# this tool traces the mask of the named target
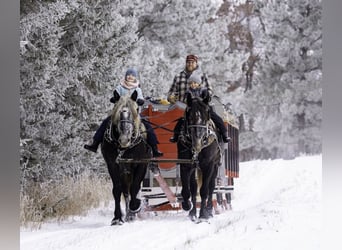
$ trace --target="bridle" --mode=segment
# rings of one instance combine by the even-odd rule
[[[120,112],[119,116],[120,118],[117,125],[118,139],[119,147],[122,148],[130,148],[134,146],[140,142],[139,138],[141,137],[140,129],[135,127],[136,125],[133,119],[132,114],[129,109],[128,107],[124,107]],[[126,145],[123,145],[123,141],[126,142]],[[122,141],[122,136],[125,140]]]
[[[118,120],[114,123],[114,121],[111,121],[106,131],[105,135],[105,139],[109,142],[115,145],[116,148],[121,151],[125,151],[135,146],[140,143],[143,138],[140,128],[135,128],[140,124],[136,124],[128,107],[123,107],[119,112],[118,116]]]
[[[205,118],[202,112],[198,110],[196,110],[192,111],[192,107],[188,107],[185,113],[185,130],[187,134],[188,141],[191,142],[191,149],[193,153],[193,155],[198,155],[201,150],[206,147],[209,146],[209,136],[213,133],[209,127],[209,120],[205,120],[202,118]],[[190,112],[192,112],[191,118],[190,116],[189,116]],[[208,113],[208,118],[209,116],[209,111],[207,111]]]

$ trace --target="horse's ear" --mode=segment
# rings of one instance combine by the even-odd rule
[[[200,96],[205,104],[208,104],[210,101],[210,97],[209,93],[207,89],[203,89],[201,92]]]
[[[191,93],[187,92],[189,93],[186,93],[186,100],[187,106],[191,106],[192,102],[192,97]]]
[[[117,90],[114,90],[113,94],[114,98],[114,103],[118,101],[120,99],[120,95]]]
[[[208,105],[211,99],[209,95],[208,95],[203,98],[203,102],[207,105]]]
[[[131,99],[134,101],[136,101],[138,96],[138,94],[137,90],[134,90],[134,91],[131,96]]]

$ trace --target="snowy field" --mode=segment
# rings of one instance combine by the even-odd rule
[[[262,160],[240,163],[240,177],[235,180],[235,190],[232,203],[232,210],[215,216],[207,223],[195,224],[186,218],[187,213],[182,211],[174,213],[161,213],[156,216],[151,215],[144,219],[139,219],[132,223],[126,223],[121,226],[108,226],[113,216],[113,203],[109,206],[90,211],[86,217],[75,217],[66,222],[44,224],[40,230],[32,231],[22,228],[20,232],[20,250],[91,250],[150,249],[187,249],[206,250],[210,249],[255,250],[312,250],[321,249],[321,185],[322,155],[299,157],[293,160]]]

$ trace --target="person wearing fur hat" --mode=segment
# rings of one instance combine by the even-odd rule
[[[141,88],[139,87],[138,74],[137,70],[131,68],[126,71],[125,77],[121,83],[117,86],[113,92],[113,94],[115,90],[121,96],[130,95],[136,90],[138,95],[136,103],[141,107],[144,103],[144,99]],[[105,132],[107,125],[110,120],[111,116],[109,116],[103,120],[100,126],[93,137],[93,142],[89,145],[84,145],[84,148],[91,151],[96,153],[99,145],[103,140]],[[146,128],[147,134],[147,143],[151,146],[154,157],[158,157],[163,155],[163,153],[159,151],[157,146],[158,142],[157,137],[152,127],[149,122],[142,118],[142,121]],[[110,98],[110,102],[115,103],[114,97]]]
[[[202,79],[200,75],[196,72],[193,72],[187,80],[188,89],[185,93],[185,97],[187,94],[191,94],[192,97],[203,97],[209,95],[209,99],[211,96],[211,94],[206,87],[202,87]],[[227,143],[231,140],[230,139],[227,134],[227,129],[221,117],[215,113],[215,112],[211,106],[210,109],[210,117],[213,121],[218,129],[222,137],[223,143]],[[184,119],[180,119],[177,123],[174,129],[174,136],[170,138],[170,142],[177,142],[182,127],[184,123]]]

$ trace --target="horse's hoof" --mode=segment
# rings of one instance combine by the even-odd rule
[[[184,211],[188,211],[192,209],[193,207],[193,205],[191,201],[183,201],[182,204],[182,208]]]
[[[132,205],[132,201],[130,202],[129,207],[129,211],[133,213],[137,213],[141,210],[142,206],[142,204],[141,200],[138,199],[136,203],[137,204]]]
[[[192,206],[192,208],[189,213],[189,217],[193,217],[197,218],[196,212],[197,214],[197,209]],[[192,202],[191,204],[193,204]]]
[[[209,219],[210,216],[207,209],[200,209],[200,214],[199,219],[206,219],[204,220]]]
[[[131,222],[135,220],[136,218],[136,213],[129,211],[126,216],[126,220],[127,222]]]
[[[111,226],[116,225],[123,225],[124,223],[124,221],[120,218],[121,219],[116,219],[114,218],[111,222]]]
[[[213,218],[214,217],[213,214],[213,209],[211,208],[209,209],[207,209],[208,217]]]
[[[188,216],[190,220],[194,222],[197,221],[197,216],[192,214],[188,214],[190,215]]]

